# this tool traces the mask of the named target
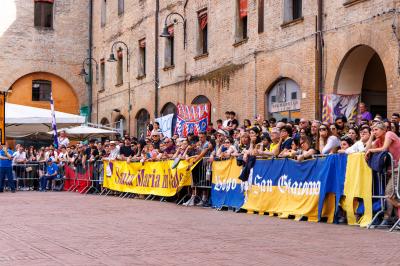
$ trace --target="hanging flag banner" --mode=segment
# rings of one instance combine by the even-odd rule
[[[52,92],[51,90],[50,99],[50,103],[52,119],[52,123],[53,135],[54,142],[53,144],[55,149],[58,149],[58,139],[57,130],[56,121],[55,110],[53,97]]]
[[[163,116],[159,118],[156,118],[155,121],[159,123],[163,136],[166,137],[171,138],[172,136],[172,126],[173,122],[174,114],[168,114],[170,115]]]
[[[213,175],[212,196],[213,206],[219,208],[223,206],[241,208],[251,211],[266,212],[286,218],[290,215],[299,218],[303,216],[307,216],[309,221],[318,221],[322,216],[328,218],[328,222],[332,222],[336,208],[343,193],[344,180],[346,165],[346,155],[332,155],[326,158],[321,158],[300,162],[288,159],[257,160],[250,174],[248,181],[242,183],[237,177],[241,174],[237,168],[235,160],[219,162],[213,162]],[[335,195],[336,201],[332,201],[333,197],[327,197],[328,193]]]
[[[357,116],[357,106],[360,99],[360,95],[342,95],[331,94],[325,95],[323,97],[322,120],[325,122],[333,123],[336,118],[340,116],[345,116],[349,119],[355,120]]]
[[[129,163],[125,161],[104,161],[104,174],[103,187],[116,191],[133,193],[138,194],[152,195],[169,197],[175,195],[182,187],[191,185],[191,172],[197,163],[193,165],[188,161],[184,160],[180,161],[177,167],[173,169],[172,168],[174,161],[170,160],[169,161],[147,162],[143,164],[139,162]]]
[[[188,134],[192,133],[196,135],[200,132],[206,132],[207,128],[210,117],[209,104],[190,105],[184,105],[178,103],[177,108],[178,111],[176,124],[175,131],[180,137],[187,137]]]

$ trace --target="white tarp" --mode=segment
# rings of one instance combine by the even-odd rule
[[[28,136],[34,134],[43,133],[47,133],[51,128],[52,117],[51,114],[51,110],[33,107],[14,104],[10,103],[6,103],[5,112],[6,136],[15,138]],[[77,115],[61,112],[56,111],[56,121],[58,127],[67,127],[79,125],[85,123],[85,117]]]
[[[156,118],[155,121],[156,121],[160,124],[160,128],[164,137],[165,137],[171,138],[172,130],[172,125],[174,114],[170,114],[159,118]]]

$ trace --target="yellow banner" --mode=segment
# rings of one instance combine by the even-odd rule
[[[195,165],[191,166],[190,162],[183,160],[179,162],[178,166],[174,169],[172,169],[173,161],[146,162],[143,164],[139,162],[129,163],[122,161],[112,161],[110,162],[104,161],[104,174],[103,187],[116,191],[140,194],[163,196],[167,197],[174,196],[182,187],[191,185],[191,172]]]

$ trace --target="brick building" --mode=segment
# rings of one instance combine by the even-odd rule
[[[8,94],[7,101],[14,103],[36,107],[50,109],[48,98],[52,89],[56,110],[76,114],[80,112],[80,108],[87,106],[87,94],[86,85],[83,78],[78,75],[82,67],[82,62],[87,56],[88,46],[89,0],[78,1],[74,0],[65,0],[59,1],[45,0],[2,0],[0,4],[0,48],[2,52],[0,56],[0,89],[11,88],[12,92]]]
[[[320,116],[320,100],[322,94],[359,94],[373,112],[384,114],[399,110],[400,103],[399,86],[399,39],[399,0],[341,0],[335,1],[315,0],[113,0],[94,0],[93,5],[93,57],[98,63],[98,77],[93,79],[92,121],[105,124],[115,123],[132,135],[140,134],[148,121],[154,120],[155,116],[174,112],[177,103],[210,103],[212,121],[222,117],[226,110],[236,110],[240,121],[257,115],[294,118],[301,117],[314,118]],[[54,25],[53,30],[45,30],[34,27],[34,6],[36,2],[53,2],[49,1],[4,0],[17,6],[17,16],[0,37],[0,47],[3,51],[0,62],[1,86],[10,87],[21,77],[33,72],[47,72],[62,78],[73,90],[77,99],[76,106],[83,107],[87,101],[85,82],[78,75],[82,62],[87,56],[90,17],[88,10],[90,1],[54,0]],[[174,12],[179,13],[186,21],[185,26],[180,15],[168,15]],[[116,59],[108,62],[111,52]],[[163,33],[169,34],[169,38],[159,37]],[[30,84],[29,80],[21,83]]]
[[[361,94],[362,100],[366,102],[374,113],[386,114],[399,109],[399,22],[397,9],[400,1],[374,0],[328,1],[306,0],[284,0],[280,1],[262,0],[214,0],[160,1],[159,12],[157,12],[156,1],[140,0],[125,1],[95,0],[94,11],[94,57],[101,62],[101,82],[96,86],[93,104],[93,119],[103,123],[110,123],[124,119],[123,127],[133,135],[138,134],[145,122],[154,119],[154,115],[172,112],[176,103],[189,103],[210,102],[212,121],[222,118],[225,110],[235,110],[240,120],[258,115],[295,118],[302,117],[314,118],[319,116],[319,100],[322,93]],[[158,107],[155,111],[155,35],[159,43],[159,72]],[[164,21],[170,12],[177,12],[186,19],[186,45],[184,41],[184,26],[179,16],[170,16],[167,22],[168,30],[173,34],[173,38],[159,37],[164,27]],[[107,62],[114,41],[125,41],[129,50],[129,72],[127,68],[126,46],[116,44],[113,51],[118,58],[116,62]],[[284,100],[284,107],[274,104]],[[158,15],[158,29],[154,28]]]

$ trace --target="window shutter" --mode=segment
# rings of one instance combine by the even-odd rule
[[[206,27],[208,23],[208,15],[205,11],[204,13],[199,14],[199,22],[201,30],[205,30],[203,29]]]
[[[239,8],[240,18],[242,18],[247,17],[248,13],[248,0],[240,0],[239,3]]]

